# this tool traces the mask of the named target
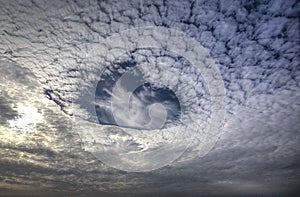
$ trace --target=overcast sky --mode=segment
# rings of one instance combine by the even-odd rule
[[[296,0],[252,1],[182,1],[154,0],[148,1],[128,0],[120,1],[40,0],[25,1],[9,0],[0,0],[0,196],[162,196],[277,196],[285,196],[296,193],[300,182],[300,148],[299,144],[300,118],[299,14],[300,6]],[[111,63],[110,54],[103,55],[114,44],[134,45],[133,38],[129,37],[119,42],[109,37],[114,34],[123,35],[123,31],[132,28],[141,28],[152,26],[169,28],[184,32],[187,37],[193,39],[203,48],[204,54],[193,51],[194,56],[205,62],[214,61],[212,68],[218,68],[225,90],[225,113],[223,126],[214,132],[217,142],[207,154],[202,154],[206,144],[198,133],[188,140],[192,141],[188,149],[173,162],[153,171],[139,172],[128,172],[114,168],[91,153],[84,140],[90,138],[77,131],[83,128],[87,131],[92,131],[96,128],[102,128],[111,137],[115,135],[101,125],[95,125],[95,118],[92,113],[94,103],[88,102],[105,65]],[[147,79],[155,83],[158,79],[173,87],[178,87],[188,81],[195,87],[195,95],[203,95],[202,100],[196,96],[191,99],[190,87],[179,88],[178,95],[182,95],[182,100],[191,118],[190,128],[183,134],[193,134],[194,129],[201,120],[205,126],[211,112],[204,106],[212,103],[205,95],[213,96],[213,91],[209,94],[206,86],[198,71],[191,69],[172,54],[161,53],[155,57],[176,66],[164,69],[163,65],[155,64],[150,51],[136,51],[122,57],[124,61],[141,61],[145,58],[153,67],[145,65],[141,70],[145,73],[157,73]],[[141,141],[121,135],[122,139],[132,140],[132,144],[152,144],[164,142],[158,136]],[[160,159],[167,158],[180,149],[177,140],[165,154],[161,154]],[[157,164],[153,157],[146,157],[141,162]],[[180,73],[182,77],[181,83],[175,80],[181,78],[173,73]],[[85,122],[83,127],[78,126],[79,119]],[[127,145],[121,144],[117,149],[107,146],[115,151]],[[186,142],[180,134],[179,141]],[[201,108],[194,107],[201,102]],[[119,112],[120,119],[125,117]],[[153,111],[154,115],[162,111]],[[187,44],[181,48],[191,46]],[[179,128],[179,132],[185,131]]]

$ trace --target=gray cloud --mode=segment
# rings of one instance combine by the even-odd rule
[[[4,95],[0,97],[0,107],[1,111],[0,122],[1,125],[6,125],[8,120],[10,120],[14,118],[18,115],[17,111],[12,108],[9,102],[6,98],[6,95],[7,93],[3,91],[1,91],[1,95]]]

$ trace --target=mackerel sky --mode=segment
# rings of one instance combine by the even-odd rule
[[[0,187],[0,196],[152,196],[281,196],[296,195],[300,191],[296,189],[300,182],[300,148],[299,144],[300,118],[299,14],[300,6],[296,0],[246,1],[223,0],[218,1],[186,0],[125,0],[121,1],[91,0],[49,0],[0,0]],[[204,49],[219,71],[225,90],[225,110],[224,121],[216,143],[207,154],[201,155],[203,140],[197,133],[191,139],[191,145],[174,161],[153,171],[135,172],[127,171],[108,165],[85,147],[85,142],[78,130],[77,120],[84,121],[88,125],[96,122],[91,112],[96,108],[85,100],[90,91],[94,91],[93,87],[105,65],[114,64],[109,58],[98,55],[110,48],[106,41],[113,35],[121,35],[124,30],[144,27],[162,27],[183,32],[185,36],[194,40]],[[140,63],[144,61],[141,57],[158,57],[171,64],[195,84],[198,95],[204,95],[200,108],[196,107],[197,99],[182,99],[181,107],[194,114],[195,120],[199,116],[204,126],[212,113],[204,107],[212,102],[204,96],[209,92],[198,72],[187,69],[189,65],[180,59],[177,54],[152,50],[139,50],[123,56],[119,61]],[[168,70],[153,66],[144,68],[144,72],[156,73],[150,80],[162,78],[169,84],[179,85],[170,78],[165,77]],[[139,117],[139,124],[133,124],[131,119],[122,122],[125,131],[131,126],[139,127],[148,116]],[[150,96],[150,92],[137,94],[138,111],[145,107],[138,101]],[[172,99],[164,99],[169,113],[177,109]],[[188,88],[181,88],[178,94],[189,96]],[[110,81],[101,86],[113,90],[114,85]],[[106,97],[99,96],[94,100],[106,104]],[[144,162],[157,162],[150,157],[140,161],[142,166]],[[178,147],[172,146],[168,154],[175,154]],[[118,71],[120,66],[108,71],[108,75]],[[147,128],[152,129],[158,127],[160,123],[154,123]],[[159,143],[159,138],[151,138],[151,143]],[[118,110],[118,118],[127,117]],[[105,121],[119,125],[110,121],[108,112]],[[149,64],[154,65],[156,60],[149,59]],[[133,142],[129,148],[138,148]],[[93,130],[93,126],[87,126],[88,130]],[[154,110],[153,115],[162,113]],[[188,125],[193,128],[193,121]],[[168,156],[162,154],[161,159]]]

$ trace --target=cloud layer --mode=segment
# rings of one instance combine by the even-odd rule
[[[0,105],[1,109],[0,122],[0,193],[11,194],[19,189],[37,193],[41,190],[62,194],[74,191],[77,196],[79,191],[92,195],[99,193],[107,196],[130,195],[134,194],[153,195],[210,195],[215,196],[248,194],[285,195],[294,190],[299,182],[299,136],[300,102],[299,31],[299,16],[300,7],[298,1],[185,1],[112,1],[108,2],[104,1],[2,1],[0,11],[0,50],[1,86]],[[98,56],[99,51],[94,53],[95,48],[100,50],[106,47],[105,40],[110,35],[129,28],[150,25],[166,26],[180,30],[192,37],[209,50],[211,57],[218,63],[226,88],[227,116],[223,134],[214,149],[203,158],[194,158],[198,150],[190,149],[176,162],[169,166],[149,173],[127,173],[110,168],[98,161],[89,153],[81,149],[79,137],[72,127],[72,101],[85,96],[78,94],[82,88],[91,91],[87,81],[96,81],[99,77],[90,73],[99,73],[103,66],[98,63],[108,61],[105,56]],[[21,132],[9,123],[14,120],[22,119],[26,113],[21,106],[28,106],[43,117],[35,124],[27,124],[28,128]]]

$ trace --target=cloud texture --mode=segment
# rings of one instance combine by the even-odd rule
[[[73,193],[78,196],[82,194],[93,195],[114,196],[139,194],[144,195],[213,196],[236,195],[286,195],[296,191],[296,186],[299,182],[299,172],[300,88],[299,43],[299,3],[294,1],[154,1],[18,1],[1,1],[0,14],[0,67],[1,71],[0,85],[1,89],[0,102],[1,111],[0,120],[0,192],[6,195],[15,194],[19,191],[26,191],[30,194],[44,195]],[[100,77],[92,73],[99,73],[103,67],[99,62],[110,63],[106,56],[98,56],[107,47],[105,38],[128,28],[150,26],[154,25],[168,27],[180,30],[196,40],[209,51],[209,55],[218,63],[226,90],[226,120],[222,135],[213,150],[203,158],[196,157],[198,148],[189,149],[177,161],[162,169],[144,173],[128,173],[111,168],[98,161],[88,152],[81,148],[81,140],[72,126],[73,113],[72,102],[84,97],[81,90],[91,91],[89,82],[95,81]],[[35,114],[35,122],[27,121],[22,129],[13,126],[12,121],[23,121],[26,113]],[[86,111],[77,112],[85,119],[90,118]]]

